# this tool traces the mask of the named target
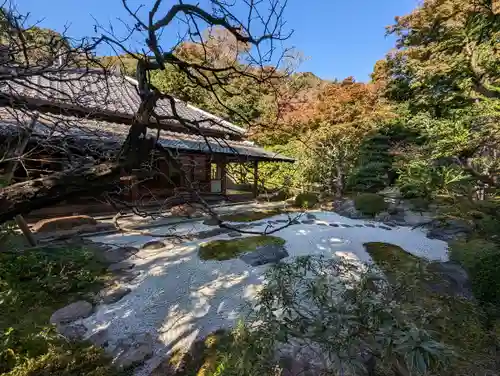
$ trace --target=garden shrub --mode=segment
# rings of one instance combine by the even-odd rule
[[[383,211],[387,210],[388,206],[383,197],[377,194],[369,193],[358,194],[354,199],[354,204],[356,209],[365,215],[374,216],[379,213]]]
[[[497,305],[500,300],[500,248],[497,244],[481,239],[474,239],[467,242],[461,241],[453,242],[450,246],[450,259],[460,263],[468,272],[471,279],[473,290],[475,297],[484,303],[488,304]]]
[[[309,192],[305,192],[297,195],[294,202],[295,203],[295,207],[309,209],[315,206],[319,201],[319,200],[318,196],[314,193]]]
[[[265,278],[266,282],[257,299],[256,323],[258,328],[279,343],[287,343],[299,348],[308,361],[329,365],[329,369],[317,373],[354,375],[365,374],[368,363],[359,354],[360,348],[369,353],[379,354],[376,361],[383,369],[390,369],[397,359],[402,360],[399,364],[404,370],[404,374],[429,374],[451,359],[452,353],[447,346],[439,342],[419,325],[424,318],[423,311],[414,312],[408,307],[402,307],[396,301],[387,280],[375,269],[351,260],[340,258],[329,259],[318,257],[307,256],[295,258],[292,262],[279,264],[269,269]],[[421,361],[415,362],[418,357]]]
[[[222,261],[237,258],[242,253],[255,251],[259,247],[272,244],[281,245],[285,245],[285,239],[274,236],[257,235],[259,236],[251,236],[238,239],[220,240],[214,240],[200,245],[199,256],[202,260],[217,260]]]
[[[101,376],[115,374],[108,359],[104,356],[102,351],[84,343],[78,344],[70,344],[57,334],[54,327],[49,325],[49,318],[54,311],[74,301],[88,298],[88,294],[95,293],[101,289],[107,277],[106,266],[100,262],[94,251],[77,245],[64,247],[47,247],[29,250],[12,252],[0,252],[0,373],[15,376],[33,376],[52,375],[63,376],[78,375]]]

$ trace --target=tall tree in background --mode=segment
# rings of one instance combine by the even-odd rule
[[[498,41],[500,37],[500,15],[493,13],[491,0],[426,0],[410,14],[396,18],[396,23],[388,28],[388,33],[394,35],[398,38],[395,51],[388,56],[386,65],[390,78],[388,89],[389,96],[397,100],[409,100],[412,108],[429,110],[436,116],[445,116],[455,109],[470,105],[476,101],[500,98],[500,49]]]
[[[441,182],[437,185],[442,187],[445,181],[462,181],[468,176],[476,190],[486,186],[498,187],[497,178],[500,162],[497,156],[500,143],[498,124],[500,108],[500,16],[492,11],[492,2],[488,0],[427,0],[408,15],[396,18],[396,23],[388,28],[388,32],[398,37],[396,49],[388,55],[386,60],[377,63],[373,78],[386,87],[386,93],[389,98],[403,104],[412,114],[407,124],[422,134],[427,141],[414,152],[414,158],[403,164],[402,178],[407,184],[413,179],[423,192],[430,187],[429,180]]]

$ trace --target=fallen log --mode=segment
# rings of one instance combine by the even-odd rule
[[[119,183],[120,175],[121,171],[124,166],[123,163],[115,162],[106,162],[96,165],[86,165],[70,170],[55,173],[48,176],[14,184],[0,189],[0,223],[4,223],[18,215],[24,215],[34,210],[43,208],[77,196],[81,194],[89,195],[93,193],[100,194],[111,189]]]

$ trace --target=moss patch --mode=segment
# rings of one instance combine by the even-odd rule
[[[79,375],[100,376],[117,374],[101,350],[85,343],[75,344],[68,343],[57,334],[54,327],[49,325],[50,315],[56,310],[74,301],[89,298],[89,294],[99,290],[107,279],[106,266],[100,262],[92,250],[81,246],[48,247],[31,250],[20,253],[0,253],[0,328],[0,373],[15,376],[28,376],[54,375],[61,376]]]
[[[219,260],[219,261],[237,258],[242,253],[255,251],[258,247],[271,244],[284,245],[286,241],[280,237],[260,235],[258,236],[254,236],[236,239],[224,240],[214,240],[200,245],[199,256],[202,260]]]
[[[407,312],[415,312],[415,319],[419,320],[423,314],[427,317],[425,329],[435,332],[440,340],[454,347],[459,357],[449,368],[445,375],[456,375],[487,374],[496,369],[495,356],[495,333],[485,326],[485,313],[476,303],[453,297],[434,294],[428,289],[429,283],[440,277],[428,271],[428,262],[408,253],[396,245],[384,243],[366,243],[365,247],[376,265],[380,267],[396,287],[394,292],[398,302]]]
[[[260,220],[277,215],[284,213],[281,209],[274,209],[272,210],[256,211],[250,212],[246,212],[231,214],[220,216],[221,221],[236,222],[251,222]]]

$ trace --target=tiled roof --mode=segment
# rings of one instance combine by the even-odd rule
[[[81,109],[91,113],[101,112],[124,118],[131,119],[135,114],[141,102],[136,81],[130,78],[96,69],[92,70],[72,69],[51,73],[45,73],[41,75],[33,75],[8,81],[1,81],[0,86],[0,92],[7,96],[12,96],[27,99],[42,101],[57,105],[67,105]],[[182,101],[175,99],[175,109],[179,117],[184,120],[193,122],[201,128],[223,133],[241,135],[245,133],[244,129]],[[160,99],[156,107],[156,113],[161,116],[174,116],[171,104],[167,99]]]
[[[32,133],[36,135],[49,138],[49,142],[62,138],[86,139],[92,142],[103,143],[116,143],[117,147],[124,141],[131,125],[86,118],[48,113],[41,113]],[[159,144],[166,148],[173,150],[220,154],[247,157],[260,160],[293,162],[294,159],[272,152],[246,142],[229,140],[213,137],[204,137],[197,135],[161,130]],[[11,134],[20,128],[19,124],[29,125],[30,121],[29,115],[19,110],[15,110],[9,107],[0,107],[0,134]],[[151,135],[156,137],[156,131],[151,130]]]

